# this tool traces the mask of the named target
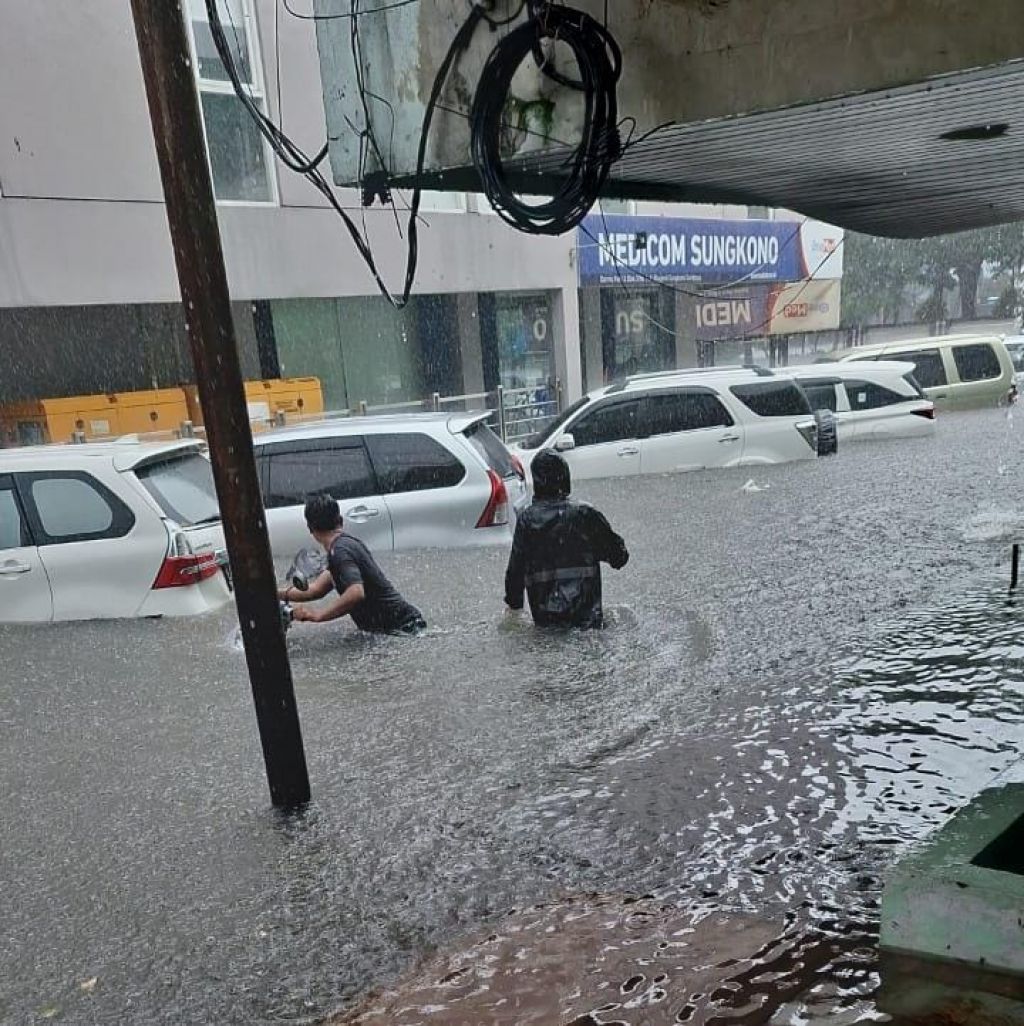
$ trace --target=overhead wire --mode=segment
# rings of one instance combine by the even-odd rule
[[[282,0],[282,4],[290,15],[298,20],[317,21],[329,21],[349,19],[355,19],[369,15],[383,13],[420,2],[422,0],[394,0],[394,2],[356,12],[347,12],[327,15],[303,14],[293,9],[287,0]]]
[[[306,178],[340,217],[382,295],[398,309],[407,305],[413,287],[418,259],[418,219],[422,189],[417,185],[411,196],[406,234],[407,244],[406,268],[401,293],[394,295],[385,282],[377,266],[371,246],[366,236],[348,215],[319,168],[329,149],[329,142],[312,158],[282,131],[260,108],[240,76],[217,7],[218,0],[205,0],[208,21],[215,47],[237,97],[275,154],[285,166]],[[436,104],[455,60],[464,51],[485,13],[479,4],[474,3],[467,18],[454,37],[435,77],[424,113],[417,153],[415,177],[417,181],[422,180],[429,134]],[[355,12],[356,17],[404,6],[413,0]]]

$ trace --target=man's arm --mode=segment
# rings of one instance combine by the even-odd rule
[[[588,526],[595,548],[595,553],[598,559],[608,563],[615,569],[620,569],[625,566],[630,557],[623,538],[613,531],[609,523],[602,513],[592,507],[588,507],[589,517],[590,522]]]
[[[301,591],[292,584],[278,590],[278,599],[288,602],[296,603],[316,601],[327,595],[333,587],[333,580],[329,571],[325,571],[310,583],[309,588],[305,591]]]
[[[301,607],[294,610],[294,620],[302,622],[322,623],[338,619],[348,614],[365,599],[365,595],[362,583],[353,583],[347,587],[345,591],[330,602],[316,609]]]
[[[513,610],[521,610],[524,604],[523,595],[525,584],[525,532],[521,521],[517,521],[510,555],[505,577],[505,603]]]

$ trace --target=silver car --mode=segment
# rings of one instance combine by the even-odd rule
[[[526,498],[525,474],[522,465],[488,426],[486,413],[358,417],[284,429],[256,436],[255,449],[274,557],[289,558],[310,542],[302,510],[308,495],[325,491],[339,500],[346,530],[363,540],[374,552],[424,547],[447,548],[510,543],[515,505]]]

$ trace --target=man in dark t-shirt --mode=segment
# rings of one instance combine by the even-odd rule
[[[297,604],[293,614],[293,620],[318,623],[331,621],[349,614],[360,630],[376,632],[414,632],[427,626],[419,610],[403,599],[385,575],[364,543],[343,531],[343,522],[337,501],[327,494],[310,497],[305,506],[305,518],[311,534],[328,554],[328,567],[304,592],[292,585],[279,591],[279,598],[290,603],[307,603],[324,597],[334,588],[338,596],[327,604],[316,609]]]

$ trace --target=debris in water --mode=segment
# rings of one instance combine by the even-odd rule
[[[751,478],[742,486],[741,491],[748,493],[753,493],[765,491],[769,489],[770,485],[766,483],[762,485],[757,483],[754,479]]]

